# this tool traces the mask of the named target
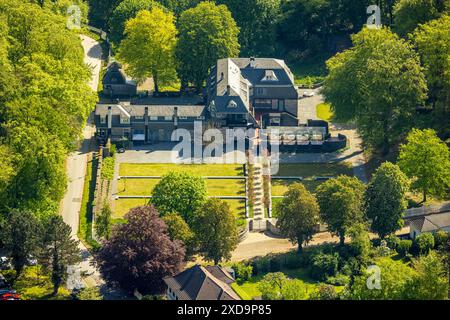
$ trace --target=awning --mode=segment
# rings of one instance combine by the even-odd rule
[[[145,141],[145,134],[133,134],[133,141]]]

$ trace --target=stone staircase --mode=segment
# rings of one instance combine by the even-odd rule
[[[255,197],[253,209],[254,218],[255,220],[264,219],[264,206],[263,199],[264,195],[263,188],[263,169],[262,164],[259,163],[255,163],[254,168],[254,195]]]

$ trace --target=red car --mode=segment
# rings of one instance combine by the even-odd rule
[[[21,298],[19,294],[18,294],[13,290],[0,290],[0,301],[13,300],[21,300]]]

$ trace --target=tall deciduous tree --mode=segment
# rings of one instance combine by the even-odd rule
[[[148,11],[143,11],[139,12],[136,18],[129,20],[126,24],[125,31],[126,37],[121,43],[118,56],[120,60],[126,62],[126,68],[130,75],[134,78],[141,81],[148,77],[153,77],[155,91],[159,93],[159,85],[167,85],[176,79],[174,52],[177,39],[176,37],[177,33],[172,13],[165,12],[160,8],[156,7]]]
[[[335,56],[327,62],[329,73],[322,90],[327,102],[331,103],[336,118],[345,121],[355,121],[364,140],[367,145],[380,149],[385,153],[389,152],[389,147],[398,140],[400,136],[411,128],[413,114],[417,105],[422,103],[426,97],[426,87],[425,78],[420,66],[418,55],[414,51],[411,45],[394,34],[388,29],[370,29],[366,28],[352,38],[354,47]]]
[[[156,4],[154,0],[124,0],[113,10],[112,14],[109,19],[108,23],[109,27],[109,39],[117,46],[121,44],[119,43],[123,40],[125,31],[125,25],[127,21],[132,19],[136,17],[139,11],[147,10],[151,10]]]
[[[223,5],[218,5],[208,2],[202,2],[194,8],[187,10],[181,14],[178,22],[179,34],[179,39],[176,51],[178,63],[178,74],[182,83],[182,87],[186,87],[190,83],[194,84],[198,92],[200,92],[210,69],[217,61],[218,59],[238,56],[240,48],[238,41],[239,30],[229,10]]]
[[[412,280],[416,272],[401,261],[396,261],[388,257],[384,258],[378,258],[374,264],[377,268],[368,269],[364,270],[362,275],[355,277],[354,281],[350,288],[349,287],[348,298],[354,300],[403,300],[407,297],[404,289],[407,283]]]
[[[163,220],[159,218],[158,213],[153,206],[133,208],[125,217],[127,223],[116,226],[110,239],[105,242],[95,258],[103,276],[109,283],[119,284],[122,288],[131,292],[136,289],[143,294],[159,293],[164,288],[163,277],[173,275],[179,272],[183,268],[185,249],[179,240],[171,241],[167,231],[167,227]]]
[[[157,209],[162,216],[172,213],[179,213],[191,228],[193,225],[193,220],[196,212],[206,200],[206,188],[205,181],[201,177],[185,173],[170,172],[163,177],[153,190],[152,203]]]
[[[400,146],[399,165],[403,172],[407,174],[413,181],[412,187],[417,190],[422,192],[423,196],[423,200],[425,203],[428,194],[439,196],[444,195],[450,185],[450,153],[446,144],[438,138],[435,131],[431,129],[422,130],[414,129],[407,135],[407,143]]]
[[[29,259],[36,255],[37,252],[41,228],[40,227],[40,223],[30,211],[26,211],[12,210],[9,214],[3,228],[0,231],[0,238],[7,253],[12,259],[12,263],[16,272],[16,277],[19,277],[22,272],[24,267],[28,264]]]
[[[218,199],[213,198],[204,203],[202,207],[198,210],[198,215],[196,218],[195,227],[195,231],[200,248],[200,250],[204,256],[205,260],[212,261],[216,265],[223,260],[230,260],[232,251],[236,248],[238,241],[236,219],[230,209],[228,204]]]
[[[182,241],[184,243],[186,250],[186,256],[190,256],[193,252],[195,248],[195,234],[184,220],[179,214],[175,213],[171,213],[165,215],[162,219],[166,224],[168,228],[168,232],[170,237],[173,241],[176,240]]]
[[[393,13],[395,22],[395,29],[400,35],[405,36],[416,29],[419,25],[438,18],[446,11],[450,9],[450,2],[447,0],[400,0],[395,4]]]
[[[93,26],[106,30],[108,26],[107,22],[114,10],[123,0],[88,0],[90,8],[89,13],[89,20]]]
[[[406,284],[405,291],[408,299],[421,300],[445,300],[448,298],[449,282],[449,272],[442,257],[432,250],[428,255],[421,256],[413,261],[412,266],[416,273],[410,281]]]
[[[450,98],[450,15],[444,15],[439,19],[431,21],[418,27],[413,35],[412,40],[416,46],[425,69],[425,73],[428,85],[430,89],[430,97],[437,112],[436,118],[448,128],[448,122]]]
[[[74,240],[71,235],[71,228],[63,220],[61,216],[51,216],[44,224],[44,231],[40,255],[38,259],[45,268],[51,271],[51,278],[54,288],[53,295],[57,295],[60,287],[66,280],[68,275],[67,268],[81,261],[81,253],[78,247],[79,241]]]
[[[239,0],[218,0],[217,3],[226,5],[231,12],[240,30],[239,37],[239,42],[241,46],[241,55],[246,56],[272,56],[276,50],[276,44],[277,28],[281,13],[280,7],[281,5],[281,0],[249,0],[245,1]]]
[[[316,231],[316,228],[319,222],[319,206],[314,195],[307,191],[303,184],[299,183],[294,183],[289,188],[281,202],[277,204],[277,212],[279,212],[277,226],[285,236],[287,236],[293,244],[298,244],[298,251],[301,252],[303,244],[309,242]]]
[[[371,222],[371,229],[379,235],[382,239],[386,236],[395,232],[403,227],[403,215],[407,207],[407,201],[404,196],[409,189],[410,181],[397,165],[387,162],[385,162],[378,168],[368,186],[365,195],[365,212],[368,218]]]
[[[342,175],[334,179],[329,180],[322,184],[318,187],[316,196],[320,209],[320,214],[321,218],[328,226],[330,231],[336,233],[340,238],[340,244],[343,245],[348,230],[352,225],[363,222],[364,218],[363,208],[363,204],[365,185],[356,178]]]

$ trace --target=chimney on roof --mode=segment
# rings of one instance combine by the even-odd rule
[[[254,57],[250,57],[250,68],[255,68],[256,66],[256,62]]]
[[[231,86],[229,85],[227,85],[227,91],[226,93],[229,97],[231,94]]]

